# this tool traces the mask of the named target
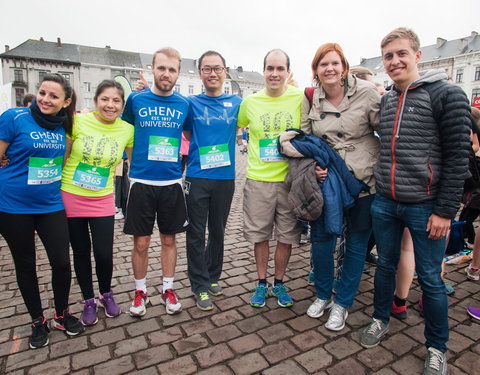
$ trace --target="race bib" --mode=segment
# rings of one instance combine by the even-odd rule
[[[179,139],[172,137],[150,136],[149,139],[148,160],[174,162],[178,162],[179,146]]]
[[[86,189],[96,191],[104,189],[106,187],[109,175],[110,170],[107,168],[95,166],[88,164],[80,162],[77,167],[74,174],[72,184]]]
[[[259,143],[260,147],[260,157],[261,161],[266,162],[282,161],[286,161],[288,159],[281,155],[278,150],[278,138],[273,138],[271,139],[260,139]]]
[[[208,169],[220,167],[227,166],[231,165],[230,157],[228,148],[228,144],[219,144],[221,145],[208,146],[199,148],[200,160],[201,169]]]
[[[37,185],[48,184],[61,180],[62,170],[63,156],[59,156],[59,157],[51,159],[51,158],[29,157],[27,185]]]

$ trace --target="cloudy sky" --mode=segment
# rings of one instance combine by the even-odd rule
[[[406,26],[415,30],[419,35],[422,45],[435,44],[437,36],[449,40],[468,36],[473,30],[480,32],[479,4],[477,0],[410,0],[394,1],[384,0],[344,1],[304,0],[168,0],[115,0],[84,0],[80,2],[72,2],[55,0],[39,1],[20,1],[4,0],[0,6],[2,18],[0,22],[0,51],[4,52],[4,44],[13,48],[26,40],[43,38],[48,41],[55,41],[59,36],[63,43],[79,44],[100,47],[108,45],[115,49],[151,53],[162,46],[172,46],[178,49],[184,57],[196,58],[207,49],[213,49],[223,53],[229,66],[242,66],[246,70],[262,71],[262,58],[269,49],[282,48],[291,56],[293,74],[302,86],[310,83],[310,63],[318,46],[326,42],[337,42],[342,46],[351,65],[357,65],[362,57],[374,57],[380,54],[379,45],[381,38],[395,27]]]

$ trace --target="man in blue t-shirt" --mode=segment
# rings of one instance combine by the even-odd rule
[[[203,310],[211,310],[213,306],[209,295],[217,296],[222,294],[222,288],[217,284],[223,268],[224,234],[235,187],[235,153],[237,117],[241,100],[238,96],[223,94],[223,84],[226,78],[226,64],[222,55],[214,51],[207,51],[199,59],[199,73],[206,93],[189,97],[191,110],[185,123],[192,131],[190,142],[189,157],[186,175],[188,217],[190,225],[187,230],[187,249],[188,273],[192,290],[196,297],[197,307]],[[206,245],[205,237],[208,220],[208,240]]]
[[[173,285],[177,254],[175,238],[176,233],[184,232],[188,226],[185,199],[182,184],[182,171],[179,153],[182,130],[188,131],[189,127],[184,127],[184,122],[188,114],[190,105],[186,98],[173,90],[180,72],[180,54],[174,48],[163,48],[154,53],[152,64],[152,71],[154,78],[154,88],[129,95],[122,118],[135,126],[134,141],[130,173],[131,186],[127,208],[124,233],[134,235],[134,245],[132,253],[132,263],[135,281],[135,294],[130,311],[131,316],[145,316],[148,297],[146,286],[146,278],[148,263],[148,250],[156,216],[162,248],[161,258],[163,277],[163,297],[168,315],[181,312],[181,305],[173,289]]]

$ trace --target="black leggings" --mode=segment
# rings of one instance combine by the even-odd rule
[[[460,214],[459,221],[465,221],[466,223],[464,227],[464,234],[467,239],[469,243],[473,244],[475,240],[475,231],[473,223],[477,218],[480,214],[480,210],[478,209],[467,206],[465,206]]]
[[[52,285],[57,315],[61,315],[67,307],[71,281],[71,271],[70,264],[67,221],[64,210],[55,212],[43,214],[14,214],[0,212],[0,233],[8,243],[15,265],[17,282],[29,313],[33,320],[43,315],[36,269],[35,232],[36,230],[45,248],[52,271]]]
[[[70,233],[70,240],[73,251],[75,273],[82,292],[83,298],[88,299],[94,298],[92,275],[91,252],[93,242],[93,250],[96,266],[96,273],[101,294],[111,291],[111,282],[113,267],[113,246],[114,224],[114,216],[106,216],[104,217],[78,217],[68,218],[68,225]],[[91,234],[90,238],[89,227]]]

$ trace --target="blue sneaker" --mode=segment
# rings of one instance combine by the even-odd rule
[[[260,284],[256,286],[255,291],[251,298],[250,302],[251,306],[261,308],[259,307],[264,307],[266,303],[265,301],[268,294],[268,286],[264,284]]]
[[[277,284],[272,287],[272,294],[277,297],[278,301],[278,305],[282,307],[288,307],[292,306],[294,302],[292,298],[289,296],[288,292],[288,288],[283,284]]]

